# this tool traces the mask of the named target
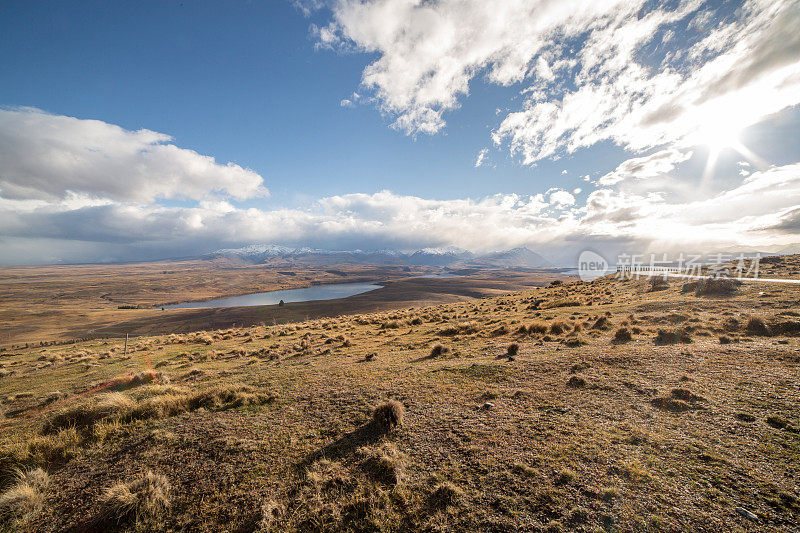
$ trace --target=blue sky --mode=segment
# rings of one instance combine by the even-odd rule
[[[265,244],[335,248],[415,248],[454,246],[481,252],[523,245],[565,259],[585,248],[674,250],[680,248],[781,248],[795,244],[800,210],[800,148],[794,140],[800,131],[800,39],[796,36],[800,10],[797,0],[675,1],[617,0],[607,2],[522,0],[518,2],[379,0],[280,0],[259,2],[4,2],[0,7],[0,217],[0,263],[131,260],[202,254],[215,248]]]
[[[477,83],[470,98],[453,114],[444,135],[408,137],[387,127],[388,121],[370,107],[343,108],[339,103],[356,89],[361,72],[375,55],[316,50],[310,24],[324,22],[324,12],[307,18],[290,2],[158,2],[17,2],[5,3],[0,21],[0,59],[8,76],[0,87],[0,102],[6,106],[33,106],[55,114],[98,119],[132,130],[144,128],[172,135],[178,145],[256,170],[263,176],[273,195],[263,205],[299,205],[319,196],[383,190],[446,199],[502,193],[535,193],[559,177],[564,167],[573,170],[575,187],[584,167],[603,172],[615,166],[615,157],[607,157],[604,165],[568,160],[558,163],[544,162],[534,170],[502,157],[491,170],[473,168],[476,154],[487,144],[487,135],[496,119],[495,109],[515,94],[516,90]]]

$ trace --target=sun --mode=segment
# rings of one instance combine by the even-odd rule
[[[741,144],[740,138],[741,128],[735,125],[730,121],[720,121],[704,125],[698,132],[698,140],[715,152],[718,152],[728,148],[734,148]]]
[[[729,148],[736,148],[741,145],[740,137],[743,127],[735,119],[736,114],[729,111],[722,113],[712,113],[706,116],[697,129],[696,138],[697,144],[707,145],[712,153],[718,153],[723,150]]]

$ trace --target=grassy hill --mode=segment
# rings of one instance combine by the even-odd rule
[[[278,325],[137,338],[124,350],[123,339],[0,352],[0,468],[7,473],[0,482],[0,529],[37,531],[179,530],[204,531],[451,531],[687,531],[787,530],[795,527],[800,507],[797,472],[800,466],[800,287],[763,284],[717,287],[606,278],[589,283],[573,282],[501,296],[431,306]],[[773,277],[798,273],[799,256],[790,256],[764,266]]]

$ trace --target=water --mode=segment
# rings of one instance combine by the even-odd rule
[[[380,288],[379,284],[363,283],[349,283],[322,285],[313,286],[305,288],[271,291],[205,301],[187,302],[163,306],[164,309],[189,308],[232,307],[268,305],[278,304],[282,299],[285,303],[335,299],[343,298],[367,292]]]

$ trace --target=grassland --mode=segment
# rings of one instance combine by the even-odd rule
[[[800,505],[797,474],[800,464],[800,287],[745,283],[719,292],[670,280],[666,284],[605,278],[589,283],[573,281],[511,294],[290,323],[136,338],[125,355],[120,338],[22,349],[0,353],[0,466],[7,473],[0,485],[0,523],[9,530],[50,531],[162,530],[177,531],[784,531],[796,529]],[[799,269],[800,257],[792,256],[767,265],[768,275],[788,277]],[[400,402],[401,424],[387,424],[386,407],[373,411],[390,400]]]
[[[430,267],[339,265],[318,268],[288,264],[251,264],[220,259],[212,261],[198,260],[101,265],[0,267],[0,347],[112,336],[181,332],[224,327],[303,320],[308,318],[429,304],[500,293],[543,284],[564,277],[557,274],[500,272],[484,273],[462,278],[408,280],[407,278],[440,270]],[[306,287],[316,284],[359,282],[378,282],[386,284],[400,280],[404,283],[373,294],[332,304],[323,302],[254,308],[219,309],[180,309],[163,311],[155,307],[171,303],[212,299],[268,291]]]

